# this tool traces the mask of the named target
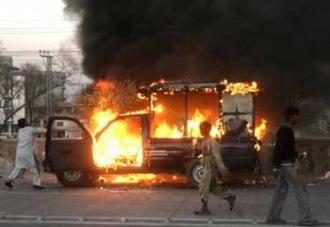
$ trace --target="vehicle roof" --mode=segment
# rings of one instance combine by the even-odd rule
[[[147,91],[150,92],[160,92],[179,91],[183,91],[181,92],[188,91],[212,91],[219,92],[225,89],[225,86],[219,82],[186,82],[182,81],[168,82],[164,82],[159,82],[153,83],[149,86],[143,86],[139,88],[142,93]]]
[[[183,88],[187,87],[194,88],[215,88],[220,86],[224,86],[219,82],[188,82],[181,81],[177,82],[160,82],[151,84],[150,87],[154,87],[173,88]]]

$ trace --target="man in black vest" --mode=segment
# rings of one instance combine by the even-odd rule
[[[281,215],[282,209],[287,197],[289,187],[291,187],[297,200],[300,215],[300,219],[297,225],[304,226],[314,226],[318,225],[318,221],[313,219],[310,212],[308,197],[305,185],[303,183],[299,178],[297,174],[297,167],[296,165],[298,154],[295,147],[295,140],[293,128],[295,126],[299,123],[300,118],[298,109],[294,107],[289,107],[284,112],[286,123],[279,128],[276,137],[276,143],[273,158],[274,175],[277,177],[277,182],[270,210],[266,222],[270,224],[286,224],[285,220],[281,219]]]

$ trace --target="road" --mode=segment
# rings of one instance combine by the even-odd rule
[[[193,211],[199,208],[200,204],[198,191],[182,185],[132,186],[101,186],[90,188],[65,188],[58,184],[52,175],[43,175],[44,183],[47,188],[39,191],[32,189],[29,176],[16,182],[14,190],[7,189],[3,185],[3,179],[0,179],[1,186],[0,191],[0,227],[10,226],[39,227],[68,226],[72,227],[79,226],[197,226],[264,226],[263,222],[267,213],[272,194],[273,188],[266,188],[256,185],[233,186],[233,190],[237,193],[238,199],[235,211],[229,211],[227,203],[211,196],[210,208],[213,213],[211,216],[201,217],[193,215]],[[330,226],[330,218],[329,214],[330,206],[330,181],[323,181],[316,184],[311,184],[308,188],[310,196],[312,211],[315,217],[324,223],[323,226]],[[294,221],[298,218],[297,207],[294,197],[290,194],[282,217],[292,222],[288,226],[294,226]]]

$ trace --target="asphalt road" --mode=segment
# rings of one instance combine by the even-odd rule
[[[271,199],[273,188],[266,188],[256,185],[236,185],[232,186],[238,197],[237,204],[234,211],[229,211],[227,203],[211,196],[210,209],[214,215],[203,217],[195,216],[192,212],[200,207],[198,191],[182,185],[171,184],[152,186],[117,186],[109,185],[90,188],[65,188],[58,184],[53,176],[44,174],[43,178],[46,189],[38,191],[32,189],[29,176],[16,183],[13,191],[2,186],[4,181],[0,179],[0,227],[17,226],[35,227],[43,226],[47,227],[60,226],[161,226],[264,226],[263,221],[266,217]],[[330,195],[330,181],[320,181],[316,184],[312,184],[308,187],[313,215],[322,222],[324,226],[330,226]],[[286,226],[293,226],[298,217],[296,202],[294,196],[290,194],[283,213],[283,217],[292,223]]]

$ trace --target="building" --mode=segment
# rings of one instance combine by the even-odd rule
[[[11,56],[0,55],[0,122],[1,134],[7,136],[12,136],[17,130],[17,119],[25,117],[25,108],[22,108],[14,114],[12,113],[17,109],[24,104],[25,100],[25,96],[24,83],[25,79],[19,69],[13,66],[13,60]]]

